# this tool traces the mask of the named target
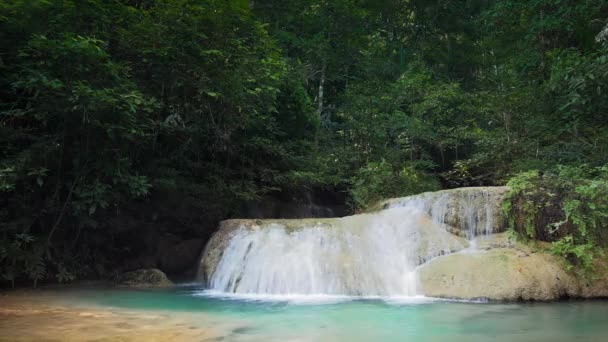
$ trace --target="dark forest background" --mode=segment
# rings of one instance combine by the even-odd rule
[[[22,280],[61,281],[105,277],[129,268],[157,265],[172,274],[186,271],[186,265],[169,265],[178,253],[198,253],[221,219],[252,215],[251,203],[288,202],[332,206],[343,214],[364,209],[380,199],[452,187],[510,184],[525,200],[518,205],[525,215],[513,225],[524,237],[536,237],[534,216],[542,212],[537,203],[555,202],[563,211],[558,220],[540,229],[570,228],[554,237],[559,254],[584,258],[600,244],[608,218],[608,3],[601,0],[234,0],[4,0],[0,2],[0,276],[9,283]],[[162,255],[142,257],[160,249]]]

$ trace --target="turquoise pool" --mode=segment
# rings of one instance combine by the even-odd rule
[[[568,301],[552,303],[521,303],[517,304],[457,302],[416,297],[412,298],[358,298],[315,296],[302,296],[271,297],[257,296],[231,297],[205,291],[197,287],[183,286],[169,290],[125,290],[109,289],[79,290],[71,292],[69,300],[73,302],[118,310],[123,309],[175,313],[188,313],[196,326],[227,330],[221,339],[232,341],[572,341],[608,341],[608,301]]]

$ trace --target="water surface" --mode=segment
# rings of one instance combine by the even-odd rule
[[[348,297],[314,296],[247,296],[233,297],[204,291],[195,287],[180,287],[172,290],[77,290],[64,299],[75,305],[93,305],[97,307],[152,312],[188,313],[196,325],[224,329],[221,340],[238,341],[488,341],[571,341],[575,340],[598,341],[608,340],[608,301],[571,301],[552,303],[530,303],[512,304],[455,302],[417,297],[352,299]]]

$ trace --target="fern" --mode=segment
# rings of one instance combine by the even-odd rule
[[[46,274],[46,263],[41,253],[33,253],[35,254],[30,254],[26,260],[25,267],[25,272],[29,278],[34,281],[34,287],[37,287],[37,281],[45,278]]]
[[[67,270],[64,266],[60,265],[58,267],[58,271],[56,275],[57,280],[61,283],[65,283],[70,282],[76,279],[76,276],[72,273]]]

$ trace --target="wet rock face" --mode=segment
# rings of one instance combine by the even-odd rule
[[[163,272],[157,269],[141,269],[135,271],[122,273],[116,277],[114,281],[116,286],[133,287],[166,287],[174,285],[167,277]]]

